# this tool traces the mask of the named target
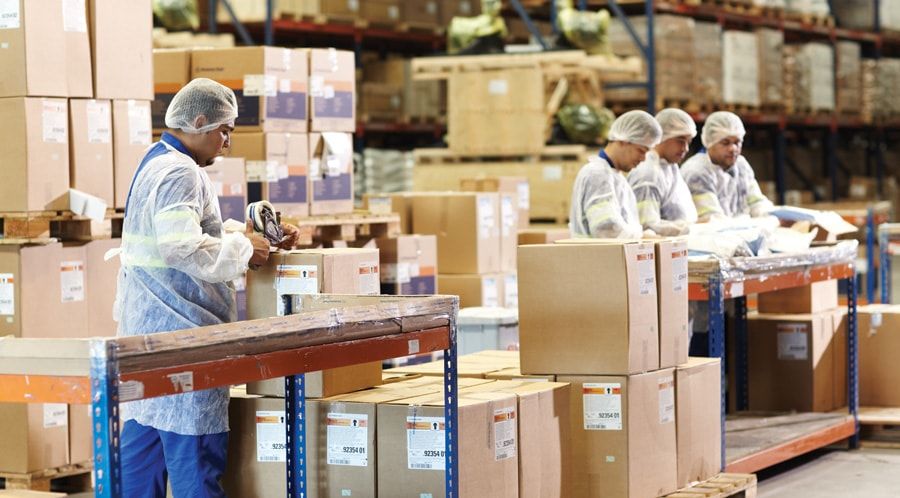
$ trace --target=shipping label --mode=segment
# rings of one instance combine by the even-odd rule
[[[479,196],[477,202],[476,212],[478,223],[478,234],[479,238],[490,238],[494,231],[496,224],[494,205],[491,197],[485,196]]]
[[[111,111],[109,102],[91,100],[86,103],[87,127],[87,139],[89,143],[96,144],[106,144],[110,143],[112,134],[111,129]]]
[[[504,277],[504,306],[508,308],[518,308],[518,291],[517,274],[511,274]]]
[[[243,88],[243,95],[247,97],[273,97],[277,96],[278,90],[278,79],[276,75],[253,74],[244,75]]]
[[[380,280],[384,283],[388,283],[405,284],[410,283],[412,275],[412,267],[410,263],[406,262],[400,262],[396,263],[388,263],[381,266]]]
[[[87,33],[86,7],[85,0],[63,0],[64,31],[69,32],[74,32]]]
[[[653,252],[646,252],[636,254],[639,285],[639,294],[643,296],[656,294],[656,275],[655,258]]]
[[[781,323],[777,325],[777,358],[780,360],[798,360],[803,361],[809,358],[808,340],[809,330],[809,325],[804,323]]]
[[[256,411],[256,420],[257,462],[286,462],[286,442],[285,411]]]
[[[509,82],[505,79],[491,79],[488,83],[488,93],[493,96],[506,96],[509,92]]]
[[[562,180],[563,174],[563,169],[561,165],[551,165],[547,166],[544,166],[542,170],[542,176],[545,181],[558,181]]]
[[[64,427],[68,425],[68,405],[64,403],[45,403],[43,406],[43,425],[44,429],[59,427]]]
[[[489,307],[499,307],[499,294],[497,281],[495,277],[484,277],[482,280],[482,306]]]
[[[141,104],[140,102],[133,100],[128,100],[129,145],[150,145],[152,137],[152,122],[150,112],[150,106]]]
[[[660,424],[672,423],[675,422],[675,385],[673,376],[662,377],[658,382],[659,396],[659,418]]]
[[[43,100],[42,119],[43,141],[47,143],[53,143],[64,144],[68,143],[68,124],[67,103],[61,102]]]
[[[278,295],[303,294],[318,294],[319,290],[318,277],[318,267],[315,265],[277,265],[276,270],[275,288]]]
[[[686,250],[672,252],[672,278],[673,292],[678,293],[687,291],[688,287],[688,256]]]
[[[412,416],[406,418],[408,470],[445,470],[445,425],[443,417],[420,417]]]
[[[326,423],[327,449],[327,465],[337,465],[367,467],[368,463],[368,415],[362,414],[328,413]]]
[[[380,294],[380,282],[379,267],[378,263],[360,263],[358,272],[359,276],[359,293],[365,295],[376,295]]]
[[[15,316],[15,294],[14,275],[10,273],[0,273],[0,316]]]
[[[518,202],[520,210],[528,210],[530,207],[530,187],[528,182],[522,182],[517,185]]]
[[[84,261],[65,261],[60,264],[61,301],[64,303],[85,301],[84,276]]]
[[[504,238],[516,233],[517,229],[517,216],[518,212],[516,207],[514,204],[512,196],[506,195],[501,195],[501,216],[502,224],[501,231]]]
[[[621,383],[585,383],[582,388],[583,396],[583,416],[584,430],[623,430],[622,414]]]
[[[20,5],[19,0],[0,0],[0,29],[18,29],[20,26]]]
[[[507,407],[498,410],[494,410],[494,431],[495,453],[495,460],[498,461],[515,457],[517,452],[516,447],[516,436],[517,432],[516,411],[515,407]]]

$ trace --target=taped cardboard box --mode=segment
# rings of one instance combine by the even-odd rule
[[[368,21],[385,25],[392,25],[401,21],[404,4],[403,0],[367,0],[360,3],[362,17]]]
[[[520,380],[534,382],[550,382],[554,381],[556,377],[553,375],[536,375],[522,374],[520,369],[517,365],[516,367],[509,367],[493,372],[486,374],[485,379],[504,380],[508,380],[515,381]]]
[[[527,229],[529,224],[530,189],[529,182],[527,177],[499,176],[495,177],[475,178],[464,178],[460,180],[460,190],[465,191],[497,192],[513,194],[516,195],[515,202],[517,213],[517,225],[519,229]]]
[[[572,446],[573,497],[613,496],[624,497],[652,497],[665,495],[677,489],[675,379],[674,369],[665,369],[647,373],[627,376],[558,376],[558,381],[572,384],[570,392],[570,411]]]
[[[692,482],[707,480],[721,471],[721,431],[715,430],[721,422],[721,361],[717,358],[689,358],[687,362],[676,368],[676,423],[678,470],[678,489],[686,487]]]
[[[571,233],[567,227],[555,227],[543,228],[529,227],[531,228],[521,229],[518,232],[518,245],[550,244],[560,240],[571,238]]]
[[[413,234],[413,199],[418,196],[428,196],[434,194],[427,192],[399,192],[395,193],[373,194],[363,194],[363,208],[373,214],[386,214],[395,213],[399,215],[400,221],[401,233],[406,234]]]
[[[113,138],[113,159],[115,190],[115,208],[125,208],[128,194],[133,177],[144,155],[152,140],[151,105],[150,101],[130,100],[114,100],[112,104]]]
[[[497,273],[491,274],[451,275],[442,274],[438,276],[438,285],[443,293],[449,295],[456,295],[460,297],[460,308],[475,307],[504,307],[503,294],[504,275]]]
[[[153,49],[154,99],[151,106],[152,110],[152,123],[154,133],[161,133],[166,130],[165,119],[165,114],[175,94],[185,85],[191,81],[191,51],[187,49]]]
[[[303,133],[307,131],[308,60],[309,54],[308,49],[292,49],[276,47],[239,47],[223,49],[197,50],[191,53],[191,78],[205,77],[219,82],[235,91],[238,105],[238,117],[235,123],[237,131],[244,132],[257,131]]]
[[[109,206],[114,205],[114,200],[112,124],[112,102],[107,100],[69,99],[70,134],[70,187],[102,199]]]
[[[443,496],[445,488],[445,430],[443,396],[439,394],[411,398],[380,404],[377,409],[378,496],[420,496],[424,494]],[[475,398],[461,393],[458,399],[458,434],[459,454],[466,456],[459,459],[459,496],[518,497],[517,397],[512,394],[496,393],[492,395],[484,393]]]
[[[817,313],[832,310],[838,307],[838,283],[836,279],[812,283],[805,286],[792,288],[771,292],[763,293],[758,296],[758,309],[760,313],[796,313],[800,314],[807,313]]]
[[[723,100],[726,103],[756,106],[760,105],[759,86],[759,65],[757,40],[755,34],[739,31],[724,31],[723,36],[723,82],[722,86]]]
[[[687,362],[689,345],[688,314],[688,250],[687,241],[683,239],[664,239],[656,242],[657,289],[659,316],[658,328],[659,338],[660,368],[670,368]]]
[[[309,140],[309,215],[326,215],[350,213],[354,210],[354,176],[352,135],[348,133],[327,132],[323,133],[310,133]]]
[[[105,99],[137,99],[149,101],[153,99],[153,70],[152,37],[153,17],[151,4],[141,0],[90,0],[90,29],[94,76],[94,97]]]
[[[497,362],[487,361],[482,358],[475,357],[470,354],[459,356],[457,364],[457,372],[459,377],[464,378],[479,378],[484,379],[488,375],[498,371],[507,366]],[[444,373],[444,360],[439,360],[426,363],[396,367],[384,371],[391,374],[416,374],[433,377],[443,377]]]
[[[37,211],[58,208],[69,188],[69,130],[68,105],[65,99],[23,98],[0,98],[0,119],[5,125],[3,134],[0,138],[0,158],[4,171],[4,181],[0,182],[0,211]]]
[[[4,3],[3,11],[0,15],[0,43],[4,48],[0,54],[0,64],[8,70],[0,82],[0,97],[32,96],[48,96],[65,97],[69,95],[69,91],[66,71],[67,65],[67,35],[64,29],[64,15],[63,2],[59,0],[38,3],[24,0],[15,0]]]
[[[379,249],[380,257],[381,293],[388,295],[421,295],[436,294],[438,289],[437,274],[437,241],[435,235],[402,235],[392,239],[384,238],[375,239],[375,245]]]
[[[228,157],[244,159],[246,168],[246,182],[262,183],[262,197],[272,203],[274,208],[285,217],[306,217],[309,213],[309,146],[308,135],[303,133],[236,133],[232,135]]]
[[[499,203],[497,193],[435,193],[415,196],[412,200],[413,222],[412,228],[415,233],[436,235],[438,244],[438,263],[442,273],[449,274],[480,274],[496,272],[501,270]]]
[[[63,466],[68,463],[68,404],[30,403],[0,403],[0,439],[3,443],[4,451],[0,452],[0,468],[3,472],[24,473],[42,471]]]
[[[217,194],[221,216],[222,220],[233,219],[237,221],[244,221],[247,202],[247,186],[245,164],[244,158],[224,157],[218,157],[213,164],[204,168]]]
[[[900,406],[900,392],[896,387],[897,380],[900,376],[900,364],[896,361],[900,354],[900,305],[867,305],[859,308],[857,316],[859,335],[859,401],[862,406],[886,406],[893,407]]]
[[[317,132],[354,132],[356,128],[356,73],[354,52],[330,49],[310,49],[309,86],[309,93],[311,101],[310,130]]]
[[[93,81],[93,69],[91,49],[91,42],[88,30],[88,9],[86,0],[63,0],[63,29],[65,33],[65,46],[67,84],[69,97],[75,97],[90,98],[94,96]]]
[[[655,253],[654,243],[625,241],[616,243],[587,243],[520,246],[519,252],[518,289],[520,329],[521,369],[526,374],[625,374],[654,370],[659,367],[659,348]]]

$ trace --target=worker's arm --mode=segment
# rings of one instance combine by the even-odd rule
[[[681,235],[687,232],[687,223],[681,220],[664,220],[661,216],[662,195],[659,188],[658,184],[652,181],[645,181],[641,180],[632,185],[637,202],[637,207],[641,225],[646,229],[652,230],[658,235],[669,236]]]
[[[763,194],[757,181],[753,170],[749,163],[742,157],[739,159],[744,162],[746,173],[747,171],[747,202],[751,217],[759,217],[768,215],[774,207],[773,203]]]
[[[584,215],[592,238],[639,238],[643,235],[641,227],[637,222],[630,224],[622,217],[622,208],[619,203],[612,184],[604,181],[592,182],[588,181],[585,186],[584,199]]]
[[[698,215],[698,221],[705,222],[716,216],[725,216],[723,208],[719,202],[714,183],[714,179],[710,177],[697,175],[690,178],[685,179],[690,190]]]

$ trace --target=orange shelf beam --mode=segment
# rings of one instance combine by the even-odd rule
[[[88,377],[68,376],[16,375],[0,375],[0,402],[43,403],[54,403],[89,404],[91,399],[90,390],[90,381]]]
[[[810,268],[749,276],[740,281],[725,281],[725,295],[726,299],[802,286],[821,281],[850,278],[853,274],[854,269],[852,263],[840,263],[830,265],[814,266]],[[709,300],[708,283],[692,282],[689,286],[689,299],[695,301]]]

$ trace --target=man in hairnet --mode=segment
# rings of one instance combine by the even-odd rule
[[[679,109],[670,108],[662,110],[655,116],[662,129],[662,138],[660,143],[647,154],[646,160],[629,173],[628,180],[635,194],[640,221],[644,229],[651,231],[658,235],[669,236],[682,235],[688,232],[689,225],[696,222],[698,217],[690,192],[679,170],[679,163],[685,158],[692,140],[698,133],[692,116]]]
[[[770,212],[773,205],[762,192],[755,178],[753,169],[741,153],[745,129],[739,117],[733,113],[721,111],[709,115],[702,130],[701,140],[705,149],[688,159],[681,168],[682,174],[691,192],[700,222],[715,217],[732,217],[745,214],[755,217],[764,216]]]
[[[573,237],[614,238],[640,238],[643,232],[638,215],[635,197],[625,175],[643,161],[648,151],[658,143],[662,134],[661,128],[653,116],[643,111],[629,111],[615,120],[610,129],[607,146],[595,157],[591,157],[588,163],[582,167],[576,178],[572,195],[570,217],[570,231]]]
[[[231,282],[244,274],[250,266],[265,263],[271,246],[261,235],[250,233],[224,233],[216,191],[203,168],[210,165],[228,146],[238,109],[233,91],[209,79],[194,79],[175,95],[164,118],[169,129],[145,154],[133,178],[126,203],[115,314],[121,336],[142,335],[231,322],[236,319],[235,289]],[[121,455],[123,495],[132,498],[165,498],[167,476],[175,498],[226,496],[218,482],[226,466],[229,389],[225,387],[122,403]],[[285,226],[288,237],[283,246],[296,243],[296,227]]]

